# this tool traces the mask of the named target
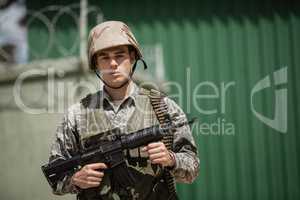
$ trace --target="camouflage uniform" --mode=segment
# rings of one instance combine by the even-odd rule
[[[121,104],[116,106],[104,89],[93,95],[94,102],[90,102],[91,107],[85,107],[83,101],[70,107],[67,114],[57,129],[55,141],[52,146],[49,160],[52,162],[59,158],[69,158],[78,153],[80,150],[85,148],[85,140],[97,136],[97,133],[116,127],[120,128],[122,132],[126,133],[158,123],[158,122],[146,97],[140,94],[141,89],[133,83],[131,83],[131,89],[127,98],[123,100]],[[168,196],[166,184],[161,180],[154,185],[152,184],[157,171],[157,166],[151,164],[146,154],[143,154],[138,148],[126,153],[128,158],[139,157],[139,159],[146,158],[147,162],[144,166],[140,163],[134,164],[126,162],[138,182],[134,188],[130,188],[118,190],[113,189],[111,181],[106,173],[99,188],[94,189],[102,196],[97,199],[145,199],[147,194],[152,193],[146,199],[164,199]],[[190,130],[188,126],[183,126],[174,130],[174,142],[173,146],[176,164],[174,168],[170,169],[170,173],[174,175],[176,182],[190,183],[197,177],[199,168],[199,161],[196,146]],[[165,96],[164,100],[168,106],[168,111],[174,124],[187,121],[186,116],[176,103]],[[69,174],[59,181],[53,190],[55,194],[76,193],[80,192],[77,188],[70,183],[73,174]],[[148,111],[138,115],[137,110]],[[84,199],[95,199],[93,197]],[[154,192],[151,191],[155,186]]]

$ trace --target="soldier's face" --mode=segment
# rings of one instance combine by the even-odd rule
[[[135,58],[134,52],[129,52],[128,46],[119,46],[115,47],[103,50],[96,54],[96,66],[105,82],[111,86],[116,87],[120,86],[126,81],[130,78],[130,75],[134,61],[134,56]]]

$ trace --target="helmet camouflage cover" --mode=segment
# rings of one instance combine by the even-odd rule
[[[105,49],[122,45],[131,45],[136,51],[137,55],[137,59],[142,58],[142,54],[139,45],[130,29],[129,28],[125,23],[118,21],[106,21],[94,27],[90,32],[88,40],[88,60],[89,68],[91,69],[95,69],[95,66],[93,56],[98,52]]]

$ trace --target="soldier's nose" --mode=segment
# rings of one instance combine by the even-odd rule
[[[118,64],[115,59],[111,59],[110,64],[111,68],[115,68],[113,69],[117,68]]]

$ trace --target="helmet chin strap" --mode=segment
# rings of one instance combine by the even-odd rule
[[[123,83],[119,86],[115,87],[116,86],[111,86],[105,81],[104,80],[101,76],[98,70],[96,69],[94,69],[94,71],[98,78],[108,87],[114,89],[118,89],[123,87],[130,82],[128,81],[131,80],[136,68],[137,64],[139,60],[142,61],[142,62],[144,66],[144,70],[146,70],[148,68],[146,62],[141,58],[140,58],[136,60],[132,68],[132,70],[130,74],[128,79]]]

